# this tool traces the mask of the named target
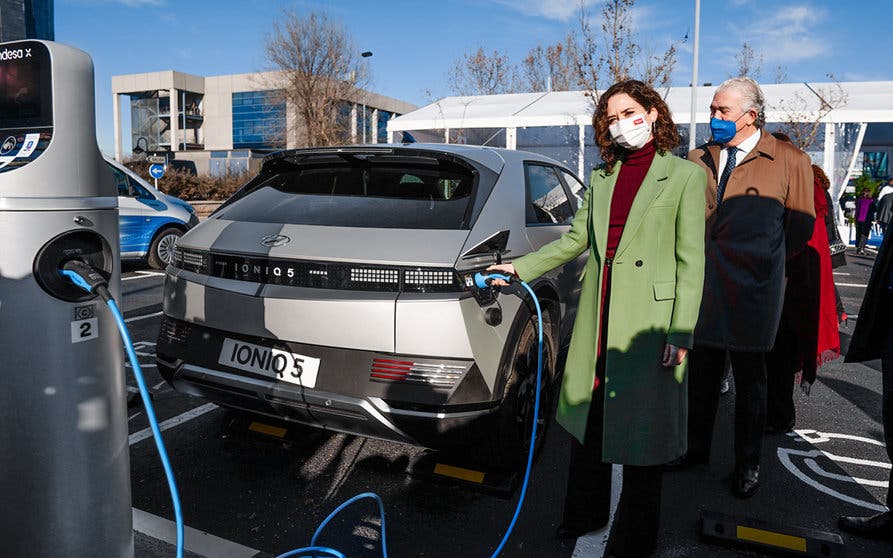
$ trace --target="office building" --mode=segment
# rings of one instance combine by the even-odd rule
[[[296,124],[295,111],[279,92],[280,74],[270,72],[204,77],[173,71],[113,76],[112,81],[114,119],[115,157],[120,161],[134,153],[151,152],[170,152],[175,158],[195,161],[198,173],[217,175],[254,169],[263,155],[277,149],[304,147],[300,126]],[[417,109],[415,105],[367,91],[357,91],[357,98],[343,100],[342,111],[345,122],[345,143],[382,143],[386,141],[386,125],[391,118]],[[123,136],[121,98],[129,97],[130,129],[129,146]]]

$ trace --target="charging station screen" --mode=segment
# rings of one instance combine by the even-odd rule
[[[26,41],[7,44],[0,48],[0,129],[17,129],[47,127],[52,126],[52,106],[51,99],[52,85],[50,81],[50,63],[49,53],[45,46],[37,42]]]

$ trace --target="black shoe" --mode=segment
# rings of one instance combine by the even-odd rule
[[[844,530],[863,537],[876,538],[893,539],[893,512],[888,511],[872,516],[865,517],[851,516],[841,516],[838,521],[839,527]]]
[[[695,455],[691,453],[687,453],[682,456],[663,465],[664,472],[671,472],[687,470],[700,466],[706,466],[709,462],[709,460]]]
[[[793,428],[795,424],[793,420],[785,425],[781,426],[771,424],[767,422],[764,431],[771,434],[785,434],[793,431]]]
[[[756,492],[759,487],[759,466],[753,466],[744,468],[736,471],[732,479],[733,486],[732,488],[735,496],[743,499],[752,497]]]

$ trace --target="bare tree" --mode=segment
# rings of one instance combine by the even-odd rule
[[[676,56],[678,49],[678,44],[674,42],[668,48],[662,55],[658,55],[650,53],[640,60],[640,72],[641,80],[649,84],[658,89],[664,89],[667,93],[671,84],[672,75],[676,62]]]
[[[265,48],[267,61],[277,72],[276,84],[278,93],[294,111],[303,136],[298,142],[308,146],[331,145],[344,142],[350,132],[349,105],[361,101],[361,85],[366,83],[367,74],[349,33],[341,23],[332,20],[324,12],[311,12],[304,17],[293,11],[286,11],[274,25],[272,34],[267,37]]]
[[[762,53],[754,49],[748,41],[744,41],[741,50],[734,56],[737,63],[737,74],[729,77],[751,77],[757,81],[761,72],[764,58]]]
[[[483,47],[479,47],[475,53],[463,55],[462,59],[456,61],[449,71],[448,80],[450,89],[456,94],[466,96],[511,93],[516,91],[515,70],[510,61],[508,56],[495,50],[490,54],[484,51]]]
[[[790,98],[780,100],[778,108],[786,114],[780,130],[788,135],[796,146],[803,150],[807,150],[815,144],[816,138],[825,118],[830,112],[847,104],[848,100],[848,94],[833,74],[828,74],[828,78],[833,81],[828,87],[815,88],[805,83],[809,90],[809,94],[794,93]],[[810,101],[813,96],[818,99],[818,108],[812,108]]]
[[[634,4],[634,0],[606,0],[601,11],[602,19],[601,27],[603,35],[605,50],[603,59],[610,81],[615,82],[630,79],[631,70],[641,51],[640,47],[634,41],[631,19],[631,9]]]
[[[605,0],[600,13],[601,17],[600,34],[596,34],[591,21],[591,17],[582,1],[578,18],[580,33],[579,47],[576,64],[577,80],[595,103],[598,97],[598,87],[600,83],[612,83],[633,78],[639,79],[657,88],[669,88],[676,62],[678,43],[674,42],[662,54],[654,54],[650,47],[645,53],[638,42],[632,24],[632,11],[636,0]]]
[[[545,50],[540,44],[530,50],[527,56],[522,62],[522,81],[519,85],[519,89],[530,91],[567,91],[575,88],[578,84],[576,65],[578,49],[573,34],[569,32],[564,41],[546,47]]]
[[[777,65],[774,70],[774,74],[773,83],[779,84],[787,81],[789,76],[788,77],[787,71],[785,67],[781,65]]]

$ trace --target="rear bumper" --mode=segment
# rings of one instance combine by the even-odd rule
[[[366,351],[276,341],[275,345],[296,353],[321,359],[316,384],[312,389],[229,367],[218,362],[223,340],[227,338],[273,347],[274,340],[242,336],[164,317],[156,349],[158,368],[164,379],[179,391],[203,397],[223,406],[336,431],[439,449],[467,446],[493,426],[494,415],[498,407],[473,361],[449,360],[389,355]],[[372,376],[373,359],[406,359],[431,365],[437,362],[455,366],[461,365],[465,371],[453,386],[438,386],[377,379]]]

